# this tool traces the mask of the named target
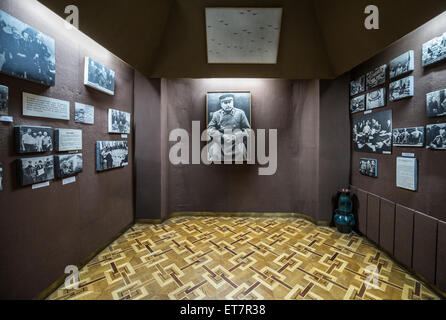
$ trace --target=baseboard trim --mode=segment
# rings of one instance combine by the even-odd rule
[[[132,222],[132,223],[128,225],[124,228],[117,234],[110,239],[103,245],[97,249],[93,252],[79,264],[75,266],[77,266],[80,271],[84,267],[95,257],[120,237],[132,227],[136,223]],[[32,300],[44,300],[54,292],[58,288],[63,284],[67,276],[65,274],[61,276],[54,282]]]
[[[296,213],[265,213],[243,212],[175,212],[162,219],[136,219],[135,224],[161,224],[170,219],[180,217],[233,217],[238,218],[242,217],[263,218],[287,218],[304,219],[313,223],[319,226],[328,227],[330,224],[330,222],[324,221],[318,221],[308,215]]]

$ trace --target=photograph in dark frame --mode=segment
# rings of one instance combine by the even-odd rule
[[[390,83],[389,88],[389,100],[393,102],[394,101],[400,100],[406,98],[413,97],[414,95],[414,79],[413,75],[408,77],[404,78],[394,82]]]
[[[108,120],[108,127],[109,133],[130,134],[131,132],[131,114],[123,111],[111,109],[109,109]]]
[[[426,128],[426,147],[427,149],[438,150],[446,150],[446,123],[441,123],[443,124],[437,124],[427,125]]]
[[[369,90],[381,85],[385,84],[386,80],[386,75],[387,65],[385,64],[367,73],[366,78],[366,86],[367,90]]]
[[[83,171],[83,156],[81,153],[76,154],[54,155],[55,163],[55,172],[57,179],[61,179],[79,174]]]
[[[5,86],[1,85],[0,86],[0,116],[7,116],[8,114],[9,95],[9,88]]]
[[[425,127],[413,127],[411,128],[398,128],[393,130],[393,146],[398,147],[424,147],[425,135]]]
[[[426,104],[427,116],[430,117],[437,117],[446,116],[446,89],[442,90],[441,90],[429,93],[426,96]]]
[[[367,93],[366,102],[366,110],[370,110],[386,106],[386,88],[380,88],[380,89]]]
[[[55,41],[50,37],[1,10],[0,11],[0,57],[3,57],[3,61],[0,65],[0,72],[19,78],[39,83],[48,86],[55,86],[56,68]]]
[[[352,114],[355,113],[365,111],[365,95],[362,95],[351,99],[350,104],[350,111]]]
[[[392,79],[401,76],[410,72],[414,71],[414,52],[415,51],[411,50],[407,52],[396,58],[390,62],[389,67],[390,75],[390,79]]]
[[[88,86],[92,88],[100,91],[109,95],[114,95],[115,89],[115,72],[107,67],[97,62],[89,57],[85,57],[84,83],[84,85]]]
[[[353,140],[354,150],[358,152],[362,152],[384,154],[391,154],[392,150],[392,110],[388,110],[366,115],[354,119],[353,132]]]
[[[365,91],[365,75],[364,75],[353,81],[351,81],[350,86],[350,96],[354,96],[361,93]]]
[[[128,165],[129,150],[127,141],[98,141],[96,144],[96,171],[103,171],[126,166]]]
[[[54,156],[48,156],[38,157],[18,159],[18,181],[20,186],[25,186],[45,182],[54,179]]]
[[[49,152],[53,151],[53,128],[48,127],[28,126],[23,125],[14,127],[15,145],[16,152],[21,154],[30,153],[42,153]]]
[[[446,32],[441,35],[423,44],[422,51],[422,63],[423,67],[425,67],[440,61],[446,59]]]
[[[378,176],[378,160],[376,159],[362,158],[360,160],[360,174],[363,175],[370,177],[377,178]]]

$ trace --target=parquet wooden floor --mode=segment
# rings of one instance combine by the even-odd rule
[[[411,299],[439,299],[439,297],[418,280],[401,268],[390,258],[365,239],[354,234],[344,235],[331,228],[319,227],[304,219],[268,218],[181,217],[171,219],[160,225],[136,225],[81,269],[79,289],[67,290],[62,287],[55,291],[48,299],[108,299],[210,299],[214,300],[233,299],[266,299],[270,300],[295,299],[384,299],[388,300]]]

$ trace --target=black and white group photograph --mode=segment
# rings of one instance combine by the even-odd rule
[[[350,109],[351,113],[355,113],[365,111],[365,95],[362,95],[351,99],[350,104]]]
[[[43,157],[39,157],[20,159],[18,161],[18,167],[19,185],[24,186],[39,183],[54,179],[54,156],[45,156]]]
[[[0,165],[0,191],[3,191],[3,166],[1,162]]]
[[[431,149],[446,150],[446,123],[442,123],[444,124],[439,124],[427,125],[426,128],[426,145],[427,149]]]
[[[426,97],[427,105],[426,104],[427,110],[427,116],[430,117],[435,117],[446,116],[446,88],[445,90],[435,91],[437,92],[428,93]]]
[[[375,91],[370,92],[367,94],[366,103],[366,109],[369,110],[386,106],[386,88],[382,88]]]
[[[414,52],[415,51],[411,50],[407,52],[398,57],[391,61],[389,65],[390,77],[392,79],[399,76],[403,75],[412,71],[414,71]]]
[[[425,127],[414,127],[412,128],[399,128],[393,130],[393,145],[399,147],[423,147],[425,139]]]
[[[378,160],[374,159],[362,158],[360,160],[360,174],[371,177],[378,177]]]
[[[9,96],[8,91],[9,91],[8,87],[0,85],[0,115],[8,115],[8,108]]]
[[[350,84],[350,96],[354,96],[365,91],[365,75],[362,76],[356,80],[352,81]]]
[[[353,132],[353,142],[355,151],[372,153],[385,154],[391,153],[392,147],[392,109],[359,117],[354,119]]]
[[[366,83],[367,90],[373,89],[374,88],[380,85],[385,84],[386,80],[386,77],[387,65],[382,65],[384,66],[379,67],[372,71],[368,73],[367,72]]]
[[[110,95],[114,95],[115,87],[115,73],[114,71],[99,63],[89,57],[85,57],[84,85],[88,86]]]
[[[75,103],[75,123],[90,124],[90,125],[94,124],[94,107],[92,106],[87,105],[78,103]]]
[[[56,177],[60,179],[72,176],[81,173],[83,169],[83,156],[80,152],[79,154],[75,154],[55,155],[55,171]]]
[[[121,111],[112,109],[109,109],[109,120],[108,118],[109,124],[109,133],[113,133],[130,134],[131,130],[131,114],[126,112]]]
[[[220,137],[222,141],[214,141],[214,138],[208,146],[208,161],[221,161],[225,158],[239,159],[248,160],[248,148],[249,130],[251,127],[251,92],[207,92],[207,127],[208,133],[211,137]]]
[[[0,52],[0,71],[8,75],[54,87],[56,73],[55,42],[53,39],[10,15],[0,10],[0,37],[1,41]]]
[[[389,97],[390,101],[395,101],[406,98],[414,96],[414,78],[413,76],[409,76],[400,80],[390,83],[389,88]]]
[[[98,141],[96,144],[96,159],[97,171],[102,171],[125,166],[128,165],[128,158],[129,154],[127,141]]]
[[[431,40],[423,44],[422,55],[422,63],[423,67],[430,65],[439,61],[446,59],[446,33],[443,33],[442,35]]]
[[[14,126],[15,134],[15,144],[17,153],[40,153],[49,152],[53,151],[53,129],[49,127],[23,126]]]

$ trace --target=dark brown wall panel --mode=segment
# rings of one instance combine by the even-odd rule
[[[379,243],[385,250],[391,254],[394,254],[394,247],[395,225],[395,203],[389,201],[381,198],[380,207],[380,236]]]
[[[446,292],[446,222],[439,222],[438,227],[438,231],[437,254],[437,267],[436,280],[436,284],[442,291]]]
[[[407,266],[412,268],[413,246],[413,241],[414,219],[414,211],[404,207],[397,205],[396,207],[395,230],[395,241],[394,254],[396,258]]]
[[[35,1],[24,1],[2,0],[0,4],[1,9],[54,38],[56,43],[56,85],[50,88],[0,74],[0,84],[9,86],[9,114],[14,117],[14,124],[0,123],[0,161],[4,166],[4,191],[0,192],[2,220],[0,227],[0,242],[2,246],[0,253],[0,298],[13,299],[26,299],[33,298],[63,275],[66,266],[78,264],[133,221],[133,131],[129,138],[129,166],[97,174],[95,166],[96,152],[95,142],[99,140],[122,140],[120,136],[107,134],[108,109],[113,108],[133,113],[133,70],[106,50],[77,31],[66,31],[63,20]],[[84,165],[83,172],[76,177],[76,183],[63,186],[60,180],[51,181],[50,187],[32,191],[31,187],[19,187],[16,180],[16,160],[22,157],[14,152],[13,141],[13,125],[29,125],[81,129],[83,133],[83,149]],[[31,93],[71,102],[71,120],[67,121],[22,116],[22,92]],[[110,96],[83,86],[84,56],[89,56],[116,71],[115,96]],[[93,105],[95,109],[95,125],[82,125],[74,122],[74,102]]]
[[[380,227],[380,198],[372,194],[368,194],[367,207],[367,237],[376,243],[379,243]]]
[[[413,269],[418,273],[427,279],[430,283],[435,283],[436,260],[437,246],[437,232],[438,220],[425,215],[421,213],[416,212],[414,222],[414,238],[413,261]]]
[[[366,192],[360,189],[357,189],[356,197],[357,199],[357,207],[358,205],[357,212],[358,220],[357,222],[359,231],[365,235],[367,232],[367,209],[368,205],[367,204],[368,196]]]

